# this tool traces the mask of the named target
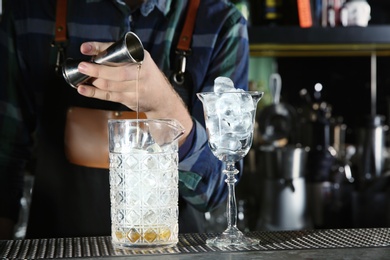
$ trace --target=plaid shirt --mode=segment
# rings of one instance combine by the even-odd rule
[[[53,153],[63,141],[63,130],[54,127],[64,126],[64,111],[68,106],[77,105],[108,109],[119,109],[117,104],[82,97],[53,72],[57,49],[50,46],[54,36],[55,20],[55,0],[13,0],[6,3],[0,29],[0,216],[16,219],[22,190],[22,182],[26,164],[33,154],[34,143],[38,143],[39,150],[47,154]],[[202,105],[194,93],[212,90],[214,79],[219,76],[231,77],[237,87],[247,89],[248,57],[249,50],[246,21],[234,7],[225,1],[211,0],[201,0],[191,46],[192,53],[187,60],[187,67],[192,85],[187,102],[195,123],[192,136],[183,146],[188,150],[184,156],[182,151],[179,166],[179,186],[181,197],[201,211],[208,211],[225,200],[227,190],[222,171],[223,165],[211,152],[208,146],[204,123]],[[119,0],[69,0],[67,21],[69,38],[66,49],[66,56],[74,58],[82,58],[79,49],[82,42],[89,41],[111,42],[118,40],[126,31],[133,31],[139,36],[145,48],[163,72],[169,77],[174,69],[175,47],[185,15],[188,0],[151,0],[144,3],[140,10],[133,12]],[[39,154],[37,163],[51,164]],[[55,131],[61,133],[51,139],[50,134]],[[48,143],[41,147],[40,142]]]

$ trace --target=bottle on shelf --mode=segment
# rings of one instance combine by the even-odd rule
[[[283,9],[282,11],[283,4],[283,0],[250,0],[249,2],[250,6],[251,20],[253,26],[259,26],[280,25],[282,20],[283,14]],[[288,0],[286,1],[292,1]]]

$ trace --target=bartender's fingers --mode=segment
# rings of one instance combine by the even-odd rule
[[[94,42],[84,42],[86,43],[81,44],[80,49],[81,53],[85,55],[96,55],[101,52],[107,49],[109,46],[113,44],[113,42],[108,43]]]
[[[136,80],[139,69],[138,65],[130,63],[130,64],[123,66],[115,67],[107,66],[85,62],[81,62],[78,66],[78,70],[79,72],[94,78],[100,78],[105,80],[118,81],[118,82],[123,81]]]
[[[136,100],[137,95],[136,92],[119,92],[102,90],[92,86],[84,85],[80,85],[77,89],[78,93],[84,96],[98,99],[103,100],[116,102],[124,104],[132,108],[132,104],[136,105],[137,98]]]
[[[136,80],[118,81],[106,80],[99,78],[93,80],[92,85],[102,90],[116,92],[136,92],[137,82]]]

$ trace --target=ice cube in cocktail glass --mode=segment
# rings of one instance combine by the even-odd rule
[[[208,245],[220,247],[235,246],[248,246],[258,244],[258,240],[245,236],[237,227],[237,212],[235,194],[235,186],[236,180],[235,176],[239,171],[235,168],[235,163],[242,159],[248,152],[252,144],[256,109],[258,102],[264,94],[262,92],[252,91],[246,91],[235,89],[230,86],[224,89],[225,81],[220,84],[216,84],[217,90],[213,92],[209,92],[197,93],[198,98],[202,101],[203,106],[206,129],[208,136],[209,147],[215,156],[220,160],[226,163],[226,169],[222,171],[226,176],[226,182],[228,186],[227,217],[228,227],[223,233],[216,237],[206,241]]]

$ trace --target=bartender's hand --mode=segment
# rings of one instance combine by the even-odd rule
[[[9,219],[5,218],[0,218],[0,240],[9,240],[13,239],[14,233],[13,235],[14,230],[15,222]]]
[[[144,60],[140,69],[138,65],[133,63],[126,65],[117,67],[113,67],[85,62],[79,63],[78,71],[95,79],[92,82],[93,86],[87,85],[79,85],[78,90],[79,94],[85,96],[103,100],[107,100],[121,103],[135,111],[139,108],[139,112],[144,112],[148,118],[152,119],[163,118],[172,118],[178,120],[185,127],[185,132],[179,141],[179,145],[185,140],[193,125],[192,119],[183,101],[173,88],[167,79],[154,62],[149,53],[145,50]],[[86,55],[95,55],[109,47],[109,43],[88,42],[82,44],[80,48],[81,52]],[[138,90],[138,104],[136,90],[138,74],[139,74]]]

